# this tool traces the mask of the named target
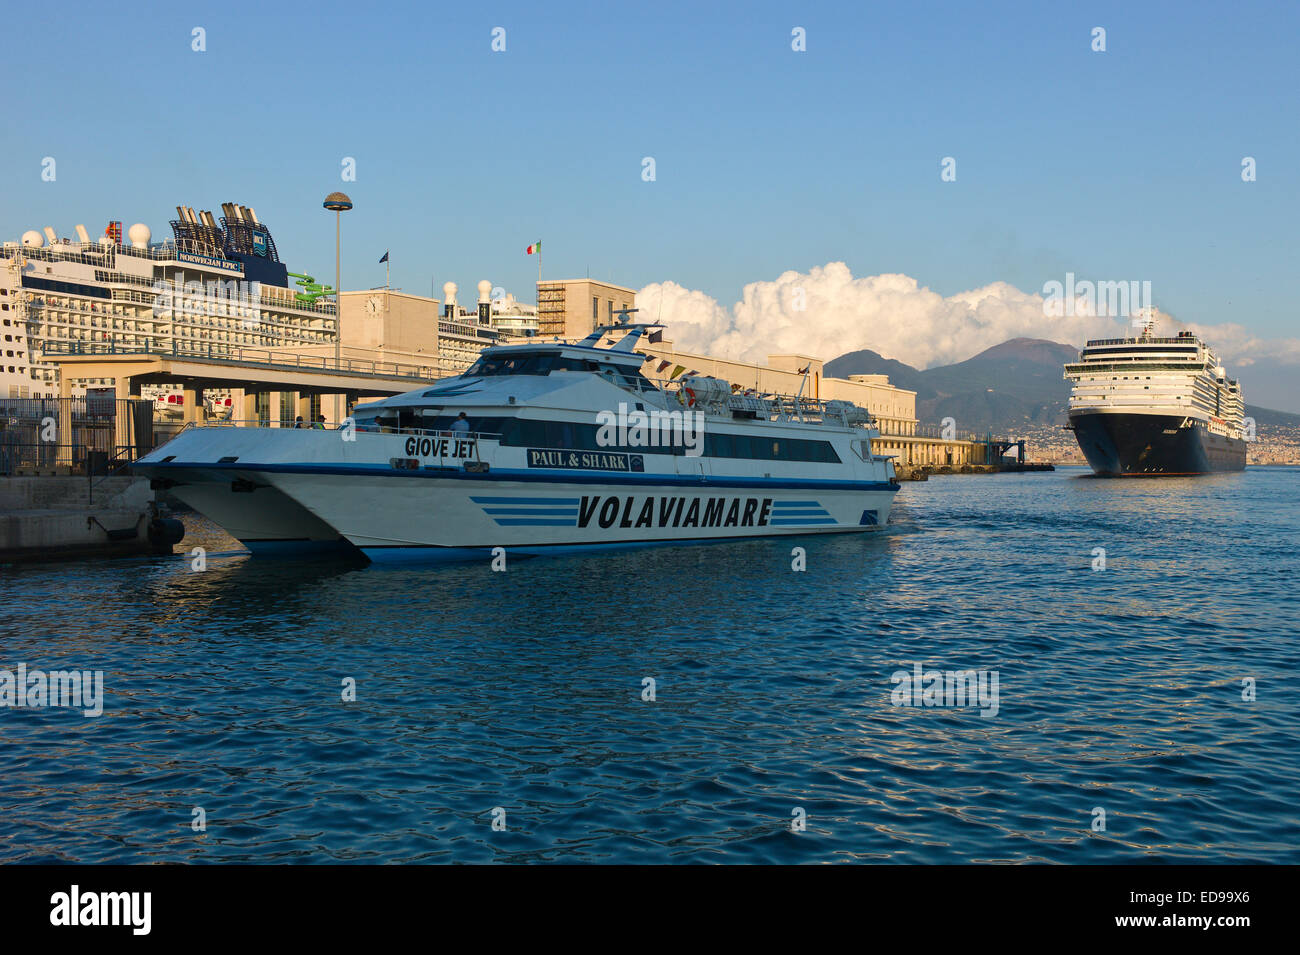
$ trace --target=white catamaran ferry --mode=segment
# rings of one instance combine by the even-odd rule
[[[897,485],[891,458],[872,453],[877,433],[866,410],[849,402],[745,394],[721,379],[693,376],[656,385],[640,372],[647,358],[633,350],[648,325],[627,322],[602,327],[580,342],[491,346],[465,373],[390,399],[358,406],[343,427],[330,431],[226,426],[191,427],[137,463],[135,469],[223,527],[256,554],[303,547],[357,549],[374,561],[478,558],[498,547],[523,554],[786,535],[866,531],[886,524]],[[609,331],[626,332],[611,348],[597,347]]]

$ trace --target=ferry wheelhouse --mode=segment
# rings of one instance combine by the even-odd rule
[[[137,463],[137,470],[219,524],[256,553],[322,548],[358,550],[374,561],[476,557],[499,547],[525,554],[774,536],[871,531],[886,524],[897,485],[891,458],[872,453],[877,432],[867,410],[848,402],[744,393],[720,379],[696,376],[655,383],[641,372],[648,359],[633,350],[648,325],[631,324],[625,319],[577,342],[492,346],[463,374],[384,400],[358,406],[341,428],[329,431],[221,426],[191,427]],[[624,335],[609,349],[598,345],[611,330]]]

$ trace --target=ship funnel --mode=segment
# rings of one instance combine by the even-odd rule
[[[90,240],[88,232],[84,224],[76,224],[75,229],[79,242],[86,244],[90,243]]]
[[[492,283],[485,279],[478,282],[477,286],[479,294],[478,307],[478,320],[480,325],[490,325],[491,319],[491,295]]]
[[[458,289],[456,282],[447,281],[443,286],[444,296],[444,317],[454,320],[456,316],[457,302],[456,298]]]

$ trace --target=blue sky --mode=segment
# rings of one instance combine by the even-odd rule
[[[357,205],[344,219],[344,286],[382,285],[381,254],[391,247],[394,284],[423,294],[451,279],[467,294],[484,277],[531,302],[537,265],[523,247],[541,238],[548,277],[592,275],[637,288],[668,279],[731,304],[746,283],[842,260],[858,275],[900,271],[945,295],[1003,280],[1030,292],[1070,270],[1085,278],[1151,280],[1157,305],[1191,323],[1237,322],[1267,338],[1295,335],[1294,272],[1299,189],[1297,4],[656,3],[646,4],[221,4],[185,11],[172,4],[31,4],[9,18],[0,74],[6,82],[0,231],[7,240],[45,224],[68,236],[79,221],[98,234],[107,220],[145,221],[160,239],[177,203],[215,210],[223,200],[251,204],[271,227],[289,268],[333,281],[333,221],[319,206],[325,193],[342,187]],[[1241,182],[1242,157],[1256,157],[1259,181]],[[940,159],[957,159],[957,182],[940,182]],[[1107,53],[1090,50],[1094,26],[1107,29]],[[340,181],[342,157],[356,158],[356,182]],[[807,52],[790,50],[795,25],[807,30]],[[45,156],[57,159],[57,181],[40,180]],[[493,53],[491,30],[506,28],[506,52]],[[206,30],[206,52],[191,51],[192,28]],[[640,178],[645,156],[655,157],[656,182]]]

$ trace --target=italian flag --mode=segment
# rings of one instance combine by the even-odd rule
[[[541,244],[540,241],[537,242],[528,246],[525,253],[530,255],[535,253],[540,254],[540,248]]]

